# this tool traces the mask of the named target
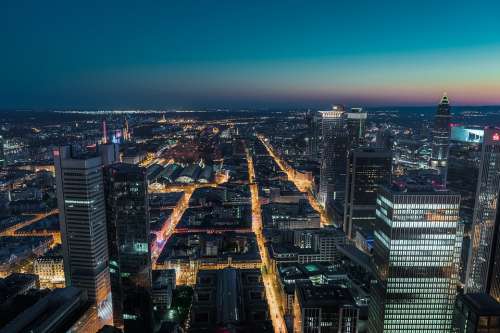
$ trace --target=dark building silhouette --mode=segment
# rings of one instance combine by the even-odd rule
[[[349,146],[349,133],[347,129],[345,112],[343,106],[334,106],[331,111],[321,111],[322,119],[323,150],[321,164],[321,171],[319,193],[319,198],[322,205],[327,206],[333,206],[334,202],[343,202],[345,194],[345,186],[347,157]]]
[[[434,123],[434,127],[432,133],[432,150],[430,163],[432,167],[437,169],[442,175],[444,180],[446,180],[446,175],[448,158],[450,135],[450,125],[451,117],[449,100],[445,92],[437,109]]]
[[[471,250],[467,267],[466,290],[467,293],[490,293],[493,283],[492,279],[499,274],[498,251],[498,231],[499,227],[497,202],[499,197],[500,185],[500,128],[485,128],[481,156],[481,161],[479,169],[479,175],[471,233]],[[495,296],[498,300],[498,284],[495,282],[494,292]]]
[[[150,225],[146,170],[135,165],[120,163],[105,167],[105,187],[106,209],[109,256],[114,325],[121,328],[126,332],[148,332],[152,330],[152,311],[151,288],[152,281],[151,266],[151,252],[149,244]]]
[[[486,292],[498,302],[500,302],[500,214],[497,213],[495,221],[494,232],[492,242],[492,252],[490,258],[488,273],[487,279]],[[500,197],[497,202],[497,208],[500,201]]]
[[[479,163],[481,155],[481,143],[475,143],[452,141],[449,154],[447,177],[447,182],[446,186],[449,190],[459,193],[461,197],[460,208],[460,217],[464,225],[464,240],[462,246],[462,253],[460,263],[460,279],[463,284],[465,280],[471,238],[470,235],[473,219],[473,215],[475,204],[478,178],[479,174]]]
[[[392,153],[387,150],[368,148],[359,148],[354,150],[350,153],[347,170],[346,193],[344,211],[344,230],[349,238],[353,238],[357,230],[364,230],[371,234],[374,228],[377,193],[377,189],[382,185],[389,185],[391,181],[392,167]]]
[[[307,119],[308,125],[308,134],[306,147],[307,151],[306,150],[307,155],[313,158],[318,158],[320,153],[321,148],[320,144],[321,140],[321,119],[322,119],[320,114],[316,112],[308,113]]]
[[[0,134],[0,168],[6,168],[7,166],[7,161],[4,148],[4,140],[2,136]]]

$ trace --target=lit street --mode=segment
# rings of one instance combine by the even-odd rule
[[[331,219],[327,215],[324,208],[321,206],[314,196],[312,192],[312,182],[304,177],[297,177],[297,175],[301,173],[295,170],[290,166],[277,154],[275,152],[272,146],[267,142],[268,140],[262,135],[258,135],[259,139],[265,147],[269,154],[274,160],[281,169],[281,170],[287,174],[289,180],[292,181],[299,190],[307,193],[307,197],[309,202],[314,209],[320,214],[321,218],[321,225],[331,225],[332,223]]]
[[[34,215],[36,216],[27,221],[17,224],[14,225],[9,228],[8,228],[1,233],[0,236],[16,236],[15,232],[20,229],[33,224],[41,220],[46,218],[51,215],[56,214],[58,213],[58,209],[54,209],[46,213],[38,213]]]
[[[262,231],[262,221],[258,190],[258,186],[255,182],[255,173],[253,164],[253,160],[249,151],[246,149],[250,186],[252,201],[252,228],[256,236],[260,254],[263,266],[262,275],[266,292],[267,301],[269,306],[270,316],[273,323],[274,331],[283,333],[287,332],[286,324],[282,314],[279,296],[273,285],[273,277],[271,272],[270,274],[270,263],[269,254],[265,245],[264,238]]]

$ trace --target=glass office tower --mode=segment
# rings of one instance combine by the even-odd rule
[[[362,230],[372,234],[374,229],[377,189],[383,185],[390,185],[392,170],[392,153],[388,150],[369,148],[359,148],[353,150],[349,156],[349,161],[347,173],[345,205],[344,206],[344,230],[349,238],[353,238],[357,230]]]
[[[6,168],[7,166],[7,161],[5,153],[4,144],[4,140],[2,136],[0,136],[0,168]]]
[[[342,106],[334,106],[331,111],[320,111],[322,118],[322,127],[323,151],[321,163],[319,197],[320,201],[323,206],[331,205],[335,200],[343,200],[345,192],[345,183],[346,173],[347,155],[349,144],[349,138],[346,123],[345,112]]]
[[[484,137],[482,149],[478,183],[474,211],[472,229],[471,251],[469,257],[466,281],[466,293],[489,292],[493,271],[498,265],[495,266],[495,244],[497,241],[498,228],[497,218],[498,196],[500,189],[500,129],[494,128],[486,128],[484,132]]]
[[[113,318],[115,326],[123,328],[125,332],[147,332],[152,331],[152,312],[151,289],[152,280],[151,267],[151,253],[149,244],[150,224],[146,170],[135,165],[121,163],[109,166],[105,170],[105,181],[106,209],[110,272],[113,307]]]
[[[459,221],[459,210],[460,196],[448,191],[436,191],[432,189],[404,187],[399,189],[383,187],[379,192],[377,199],[374,254],[374,260],[377,276],[377,280],[372,289],[372,297],[369,308],[369,333],[424,332],[450,332],[458,279],[457,270],[461,247],[462,231]]]

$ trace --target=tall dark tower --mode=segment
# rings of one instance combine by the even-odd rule
[[[335,106],[329,111],[320,111],[322,118],[322,128],[323,148],[321,166],[319,196],[321,204],[325,207],[330,205],[333,206],[334,201],[342,202],[344,199],[348,149],[349,145],[349,138],[346,123],[345,111],[343,106]]]
[[[149,245],[150,223],[146,170],[135,165],[119,163],[104,168],[107,225],[109,260],[109,268],[111,279],[111,285],[114,325],[123,328],[124,332],[152,331],[152,315],[151,286],[152,282],[151,263],[151,250]]]
[[[0,136],[0,168],[6,168],[7,166],[7,160],[5,155],[4,146],[4,140],[2,136]]]
[[[348,237],[352,239],[356,235],[356,231],[363,231],[373,235],[374,229],[377,193],[379,187],[390,185],[391,181],[392,167],[392,154],[390,150],[367,148],[358,148],[351,151],[348,160],[345,201],[344,208],[344,220],[343,227]]]
[[[430,163],[432,167],[438,170],[441,175],[443,175],[444,185],[446,180],[447,163],[448,157],[450,134],[450,125],[451,117],[449,100],[445,92],[438,106],[435,118],[434,127],[432,133],[432,150]]]
[[[500,128],[488,127],[484,131],[478,182],[472,226],[471,247],[468,262],[466,284],[466,293],[490,293],[496,300],[500,300],[500,285],[496,280],[500,275],[500,250],[497,249],[499,245],[498,238],[498,232],[500,229],[500,221],[498,217],[498,204],[500,189]]]

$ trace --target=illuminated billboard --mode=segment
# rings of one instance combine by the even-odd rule
[[[455,126],[451,126],[451,140],[455,141],[473,143],[483,143],[484,130],[483,128],[475,127]]]

